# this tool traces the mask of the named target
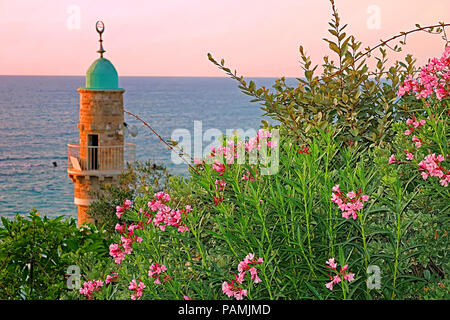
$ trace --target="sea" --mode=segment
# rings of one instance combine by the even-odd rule
[[[78,142],[78,132],[79,94],[76,89],[85,85],[85,78],[81,76],[0,76],[0,216],[12,218],[17,214],[25,215],[34,207],[43,215],[54,217],[63,215],[76,218],[76,207],[73,202],[74,198],[74,186],[67,174],[67,144]],[[194,142],[194,123],[201,124],[202,136],[210,129],[224,133],[228,130],[237,129],[248,130],[260,128],[261,120],[273,121],[263,115],[260,104],[251,101],[251,97],[241,92],[236,81],[225,77],[120,77],[119,86],[124,89],[124,109],[137,115],[144,120],[162,137],[168,141],[176,131],[183,130],[190,133]],[[129,127],[135,125],[139,133],[134,137],[127,135],[124,141],[136,143],[136,160],[147,161],[166,166],[170,173],[188,176],[187,166],[183,162],[179,165],[171,153],[153,132],[134,118],[126,114],[125,121]],[[251,78],[257,85],[271,87],[274,83],[275,78]],[[212,141],[204,141],[204,147]]]

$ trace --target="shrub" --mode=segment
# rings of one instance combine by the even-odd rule
[[[109,248],[116,265],[106,277],[86,281],[81,293],[88,298],[121,299],[313,299],[432,299],[448,297],[448,258],[446,250],[448,239],[448,135],[447,122],[449,102],[438,80],[439,96],[429,95],[422,101],[424,109],[415,109],[416,114],[394,125],[393,144],[371,150],[336,139],[336,126],[329,125],[324,129],[313,127],[311,133],[315,138],[308,144],[300,143],[289,136],[278,137],[274,132],[259,130],[256,137],[243,141],[238,137],[224,137],[220,146],[212,149],[211,154],[197,164],[189,179],[173,178],[169,185],[170,192],[144,193],[132,201],[126,200],[115,210],[120,222],[114,227],[118,234]],[[373,286],[369,285],[370,270],[379,270]],[[279,163],[276,172],[266,170],[273,165],[267,158]],[[444,73],[444,89],[448,90],[448,74]]]
[[[315,73],[318,65],[314,65],[302,46],[299,47],[301,65],[304,72],[304,78],[297,78],[297,86],[289,86],[284,77],[276,79],[272,90],[263,86],[258,88],[254,81],[245,81],[243,76],[239,76],[225,65],[224,59],[218,62],[208,53],[209,60],[229,76],[237,81],[242,92],[252,97],[251,101],[260,103],[265,114],[280,122],[283,135],[288,135],[304,143],[309,143],[314,137],[311,128],[316,127],[323,129],[330,125],[334,127],[338,139],[342,142],[349,142],[366,146],[384,146],[393,139],[392,125],[399,120],[405,119],[410,111],[416,107],[416,100],[397,100],[397,92],[402,79],[416,72],[415,60],[411,55],[407,55],[404,62],[395,61],[389,68],[387,50],[401,51],[401,46],[390,47],[387,40],[374,47],[362,50],[362,43],[353,36],[345,32],[347,25],[342,23],[334,4],[331,0],[333,14],[329,29],[330,39],[324,39],[332,53],[323,57],[323,71],[320,76]],[[419,31],[443,33],[443,28],[424,28],[417,25],[417,29],[402,33],[389,39],[405,38],[399,43],[403,44],[408,34]],[[374,71],[365,62],[375,49],[379,49],[379,56],[375,58],[377,62]]]
[[[112,214],[117,206],[122,204],[127,199],[134,199],[134,197],[150,192],[151,194],[155,190],[166,190],[168,186],[168,181],[170,176],[165,167],[154,164],[149,161],[143,162],[138,161],[132,165],[127,163],[127,168],[119,177],[119,185],[103,185],[101,191],[93,194],[97,199],[90,206],[87,213],[93,220],[96,225],[101,226],[106,232],[106,236],[110,236],[114,231],[114,227],[118,220],[116,216]]]
[[[52,219],[45,217],[40,217],[36,210],[32,210],[27,217],[16,215],[15,219],[11,221],[6,218],[2,217],[2,225],[0,232],[0,299],[59,299],[67,293],[67,268],[72,265],[78,265],[79,259],[88,253],[98,260],[106,257],[108,248],[101,231],[92,226],[92,231],[77,228],[76,220],[70,218],[65,220],[63,216]]]

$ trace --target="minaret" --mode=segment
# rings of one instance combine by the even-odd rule
[[[124,168],[125,144],[131,153],[135,152],[134,144],[129,143],[124,144],[124,137],[123,133],[125,128],[123,105],[123,94],[125,90],[118,87],[118,74],[111,62],[103,57],[104,52],[102,42],[102,34],[104,30],[104,24],[100,21],[95,25],[100,37],[100,49],[97,51],[101,57],[94,61],[86,73],[86,86],[78,89],[80,94],[79,115],[79,143],[68,144],[68,175],[75,184],[74,201],[78,208],[78,225],[88,222],[94,222],[87,214],[88,207],[96,199],[90,192],[99,190],[104,183],[117,184],[119,175]]]

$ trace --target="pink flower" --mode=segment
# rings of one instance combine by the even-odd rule
[[[214,200],[214,203],[216,206],[219,205],[222,201],[223,203],[224,197],[219,197],[213,196]]]
[[[187,205],[184,209],[173,209],[169,207],[166,203],[171,200],[170,195],[160,191],[153,196],[157,199],[148,202],[148,206],[151,211],[155,213],[154,217],[150,217],[147,222],[147,224],[151,222],[156,226],[160,228],[163,232],[167,226],[173,226],[177,228],[179,232],[184,232],[190,229],[185,225],[183,221],[183,217],[191,210],[191,207]]]
[[[132,204],[131,200],[126,200],[123,202],[123,206],[116,206],[116,216],[120,219],[123,214],[124,214],[125,210],[130,208]]]
[[[142,297],[142,290],[146,287],[144,283],[139,280],[138,281],[140,282],[137,282],[134,278],[129,284],[129,285],[128,289],[134,291],[134,292],[131,296],[131,298],[132,300],[136,300]]]
[[[330,258],[330,259],[326,261],[326,264],[330,267],[328,268],[335,269],[337,268],[337,265],[334,258]]]
[[[225,282],[222,285],[222,289],[223,293],[229,297],[232,297],[234,294],[233,287],[231,283]]]
[[[223,293],[230,297],[234,296],[236,300],[241,300],[245,296],[247,296],[247,290],[239,286],[245,281],[245,277],[248,271],[250,274],[250,279],[256,284],[262,281],[258,276],[258,269],[254,266],[264,262],[262,257],[255,259],[254,253],[249,253],[243,260],[239,262],[238,267],[239,274],[237,276],[235,273],[235,279],[230,282],[224,282],[222,285],[222,289]]]
[[[405,151],[406,153],[406,159],[409,160],[413,160],[414,159],[414,155],[411,153],[407,151]]]
[[[414,135],[412,139],[413,142],[416,142],[416,145],[415,143],[416,148],[420,148],[422,145],[422,143],[420,139],[416,137],[418,136]]]
[[[330,290],[333,290],[333,285],[337,284],[344,280],[347,280],[350,284],[350,282],[354,281],[354,274],[348,272],[348,266],[347,264],[341,267],[340,271],[338,273],[337,269],[337,265],[335,262],[334,258],[330,258],[326,263],[328,268],[333,269],[336,274],[333,276],[329,275],[329,278],[332,280],[324,285]]]
[[[425,181],[429,176],[434,177],[439,177],[441,186],[447,187],[449,179],[450,172],[442,167],[440,163],[444,161],[445,157],[442,155],[430,154],[424,158],[419,164],[419,171],[424,171],[420,173],[422,177]]]
[[[247,296],[247,290],[245,289],[243,290],[239,290],[234,293],[234,296],[236,300],[242,300],[243,298],[243,296]]]
[[[249,271],[251,275],[251,280],[253,280],[255,284],[256,283],[262,282],[262,281],[258,276],[258,270],[255,268],[253,267],[249,269]]]
[[[124,207],[124,209],[129,209],[131,207],[132,203],[132,201],[130,200],[125,200],[123,205]]]
[[[114,272],[113,271],[112,275],[107,275],[105,282],[107,284],[111,283],[112,281],[118,277],[118,273]]]
[[[340,193],[339,187],[339,183],[338,185],[335,185],[332,189],[332,191],[336,193]]]
[[[339,275],[335,275],[333,278],[332,282],[335,284],[337,284],[341,282],[341,279]]]
[[[331,201],[337,204],[339,208],[342,212],[342,217],[347,219],[351,216],[355,220],[356,220],[358,212],[363,209],[363,202],[368,201],[369,197],[368,195],[361,195],[361,189],[357,192],[351,191],[347,193],[346,198],[339,190],[339,185],[332,188],[333,192],[331,196]]]
[[[123,207],[119,206],[116,206],[116,216],[120,219],[124,212]]]
[[[397,162],[396,158],[395,160],[395,155],[393,154],[389,157],[388,164],[392,164]]]
[[[121,240],[123,249],[126,254],[131,254],[132,250],[133,250],[131,246],[132,244],[132,240],[123,236],[122,235]]]
[[[79,293],[85,295],[88,299],[92,299],[92,294],[95,292],[100,290],[100,287],[104,286],[103,285],[103,281],[99,280],[90,280],[88,281],[83,283],[83,287],[79,289]]]
[[[120,233],[123,233],[125,230],[125,226],[123,226],[118,223],[117,223],[115,227],[115,230]]]
[[[354,278],[355,274],[351,273],[346,274],[344,275],[344,279],[348,281],[349,282],[355,281],[354,280]]]
[[[333,289],[333,287],[334,281],[331,281],[325,284],[326,288],[327,288],[332,291]]]
[[[235,281],[240,284],[242,284],[244,282],[246,273],[245,271],[243,272],[239,272],[239,274],[237,275],[235,275]]]
[[[166,265],[152,264],[148,273],[148,276],[151,277],[155,278],[154,283],[157,284],[161,284],[161,282],[159,278],[159,276],[167,270]]]
[[[219,172],[219,176],[223,175],[225,171],[225,165],[222,163],[215,163],[212,165],[212,169],[218,172]]]
[[[296,152],[298,153],[309,154],[312,152],[309,149],[309,147],[305,145],[303,145],[301,150],[297,150]]]
[[[347,193],[347,197],[350,199],[352,199],[356,197],[356,193],[352,191]]]
[[[109,251],[110,256],[112,256],[117,264],[121,264],[121,263],[125,257],[125,251],[124,253],[118,244],[111,244],[109,247],[110,253]]]

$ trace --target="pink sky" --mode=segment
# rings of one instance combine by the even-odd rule
[[[82,0],[12,1],[0,0],[0,75],[83,75],[89,66],[98,56],[98,36],[94,28],[96,20],[103,20],[106,26],[104,37],[105,56],[116,66],[120,76],[224,76],[221,72],[207,60],[206,54],[210,51],[217,60],[224,58],[227,64],[244,76],[278,76],[297,77],[302,75],[299,65],[298,45],[302,44],[315,63],[321,64],[323,53],[328,53],[327,44],[321,40],[327,33],[331,10],[329,0],[152,0],[102,1]],[[415,24],[428,25],[442,21],[450,23],[450,0],[430,0],[426,1],[410,0],[335,0],[343,23],[349,23],[348,30],[363,42],[363,47],[376,45],[379,40],[413,28]],[[425,63],[428,57],[440,56],[445,43],[439,37],[417,32],[408,38],[404,53],[413,53],[420,65]],[[79,8],[79,28],[69,29],[68,24],[77,20],[71,8]],[[368,12],[370,5],[379,10],[379,28],[373,28],[376,13]],[[391,57],[400,59],[403,55]]]

